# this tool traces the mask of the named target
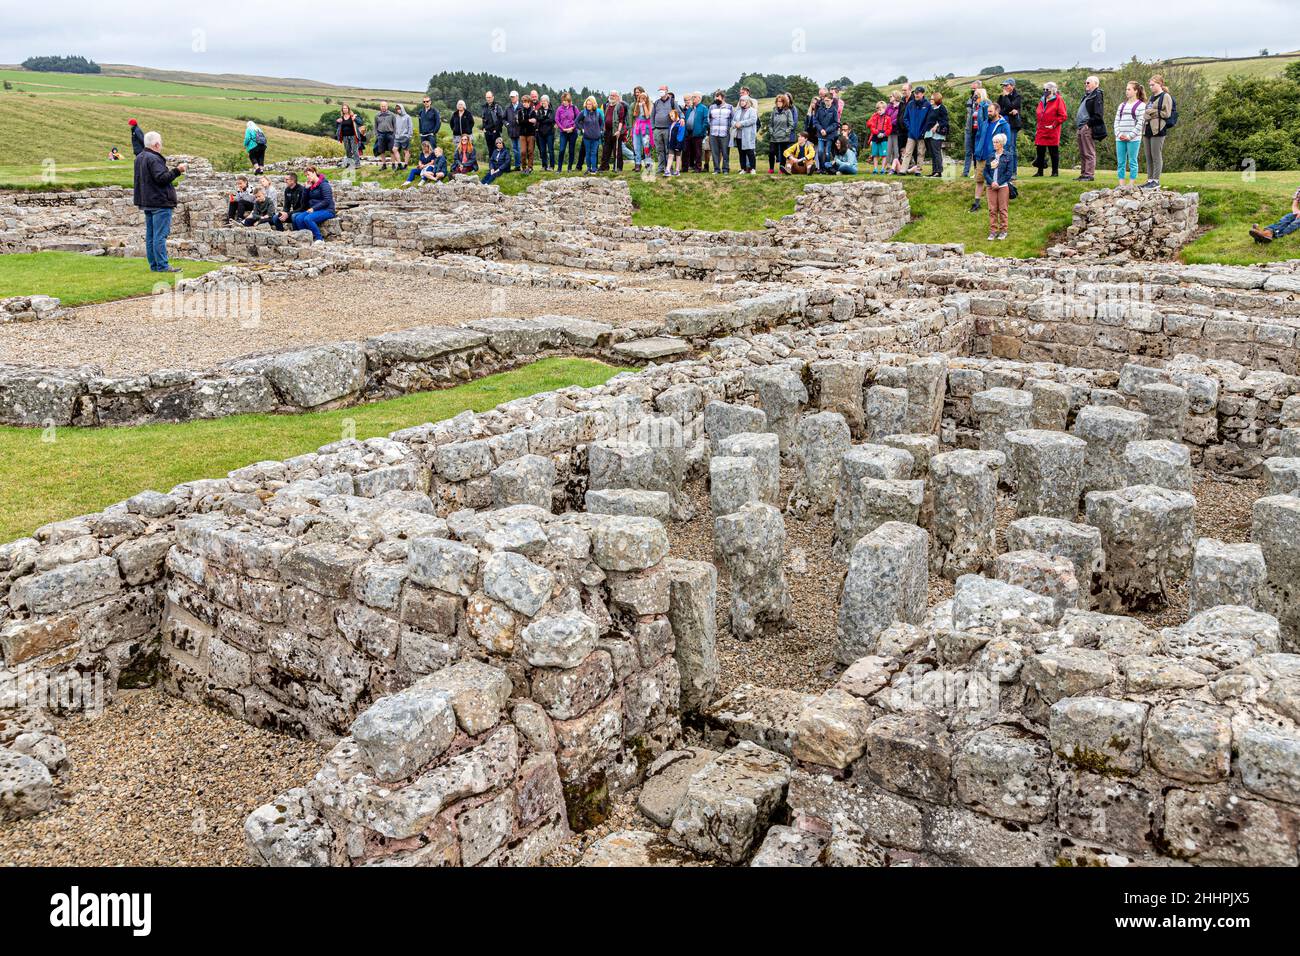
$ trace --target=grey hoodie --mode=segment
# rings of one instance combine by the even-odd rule
[[[395,114],[395,135],[397,139],[411,139],[413,134],[413,127],[411,115],[403,110],[403,112]]]

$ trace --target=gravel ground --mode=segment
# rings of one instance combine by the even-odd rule
[[[262,731],[232,717],[172,697],[157,689],[121,693],[98,719],[68,719],[58,726],[72,765],[61,781],[67,800],[43,815],[0,827],[0,865],[142,866],[157,865],[247,865],[242,823],[252,810],[280,792],[306,782],[316,771],[325,751],[321,744]]]
[[[240,317],[194,317],[154,314],[173,301],[170,297],[143,297],[78,308],[65,320],[0,325],[0,354],[5,362],[62,366],[99,365],[106,374],[132,375],[164,368],[203,369],[225,360],[297,346],[361,337],[421,325],[451,325],[492,316],[527,318],[545,314],[565,314],[620,325],[636,319],[660,316],[674,308],[708,304],[703,283],[647,279],[640,285],[608,291],[496,286],[419,276],[398,277],[361,271],[268,285],[260,294],[261,317],[255,328],[242,328]]]

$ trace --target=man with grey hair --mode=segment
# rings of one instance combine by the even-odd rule
[[[394,169],[398,168],[399,156],[395,145],[397,124],[396,115],[389,110],[387,101],[381,101],[374,118],[374,129],[376,136],[375,155],[381,158],[381,169],[387,170],[390,158]]]
[[[520,118],[521,109],[520,102],[520,94],[512,89],[509,93],[509,103],[505,109],[505,131],[510,143],[514,171],[518,172],[522,169]]]
[[[1076,113],[1075,122],[1077,139],[1080,157],[1080,174],[1076,180],[1089,182],[1095,179],[1096,157],[1096,143],[1104,138],[1107,134],[1104,116],[1104,95],[1097,76],[1091,74],[1085,81],[1086,92],[1080,103]]]
[[[621,99],[620,91],[610,90],[604,109],[604,131],[599,170],[603,172],[612,169],[617,172],[621,172],[623,168],[623,157],[621,147],[628,124],[628,106]]]
[[[181,163],[170,169],[162,153],[162,137],[157,131],[151,131],[144,134],[144,149],[136,158],[134,170],[133,204],[142,209],[145,216],[145,249],[150,268],[153,272],[174,273],[182,271],[170,265],[167,255],[166,243],[170,232],[171,221],[177,202],[174,181],[186,171],[186,165]]]

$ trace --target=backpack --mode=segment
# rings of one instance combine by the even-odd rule
[[[1176,100],[1166,91],[1161,95],[1170,97],[1171,105],[1171,111],[1169,116],[1165,122],[1165,129],[1174,128],[1177,124],[1179,115]]]
[[[260,128],[255,131],[255,144],[258,146],[265,146],[267,142],[264,132]]]

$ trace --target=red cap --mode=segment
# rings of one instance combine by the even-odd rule
[[[133,126],[138,125],[136,119],[132,118],[128,120],[128,124]]]

